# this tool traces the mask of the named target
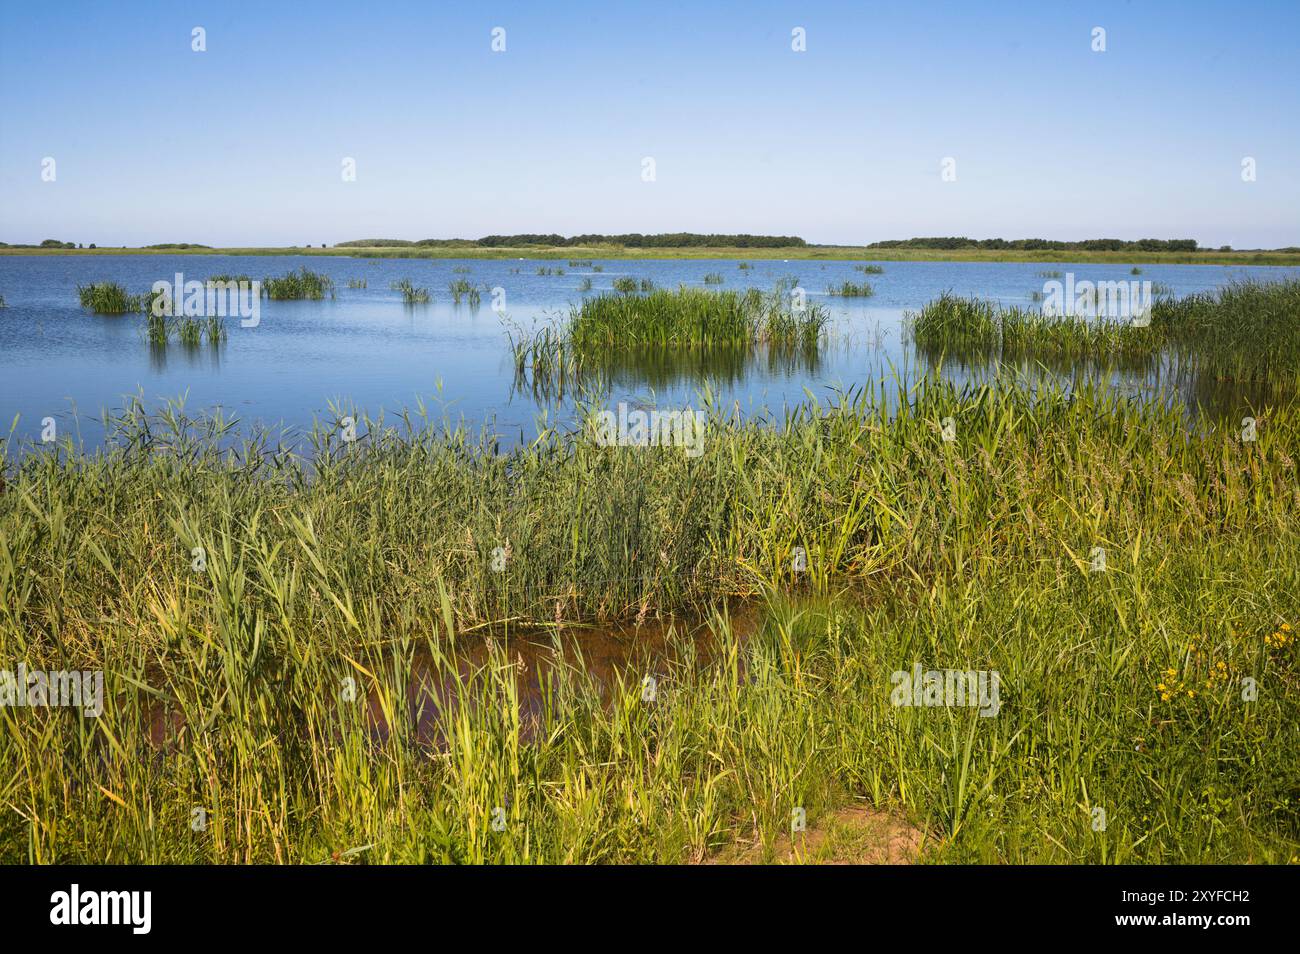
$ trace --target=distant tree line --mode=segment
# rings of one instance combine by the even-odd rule
[[[1149,251],[1190,252],[1198,251],[1198,242],[1193,239],[1141,239],[1132,241],[1104,238],[1069,242],[1034,238],[1009,240],[999,238],[979,240],[963,237],[917,237],[905,240],[887,240],[873,243],[866,247],[885,249],[892,248],[950,250],[966,249],[1080,251]]]
[[[370,239],[341,242],[335,247],[482,247],[486,248],[532,246],[566,247],[577,246],[611,245],[634,248],[734,247],[741,248],[774,248],[807,246],[806,240],[793,236],[773,236],[742,234],[667,233],[653,234],[630,233],[626,234],[585,234],[572,236],[527,233],[511,235],[491,235],[478,239],[428,239],[416,241],[389,239]]]

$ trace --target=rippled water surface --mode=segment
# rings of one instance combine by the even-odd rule
[[[1234,279],[1300,277],[1298,268],[1143,265],[1141,276],[1130,275],[1130,265],[885,262],[883,274],[865,275],[850,262],[754,260],[742,269],[736,260],[594,261],[602,269],[552,260],[415,260],[293,256],[102,255],[98,256],[0,256],[0,392],[0,413],[6,433],[16,415],[18,436],[33,439],[48,415],[92,444],[102,438],[101,416],[139,394],[150,404],[184,397],[189,411],[221,409],[227,416],[295,431],[332,418],[331,401],[374,416],[426,403],[432,415],[477,425],[488,421],[504,434],[531,434],[541,413],[565,415],[516,379],[507,333],[559,318],[586,296],[610,291],[617,277],[649,278],[657,287],[702,286],[708,272],[724,276],[723,289],[770,288],[790,278],[832,309],[833,340],[817,356],[780,356],[757,353],[716,360],[666,355],[615,361],[610,370],[611,398],[680,405],[698,402],[700,386],[707,380],[720,399],[750,414],[803,401],[808,390],[821,398],[900,369],[924,366],[903,333],[903,317],[945,291],[1027,306],[1050,270],[1072,272],[1079,281],[1152,280],[1180,295],[1215,288]],[[231,320],[229,340],[218,347],[150,346],[141,316],[90,315],[78,305],[77,285],[113,280],[140,294],[159,279],[202,279],[218,274],[277,276],[304,265],[334,278],[337,297],[322,301],[263,301],[259,326],[245,329]],[[448,284],[462,278],[484,289],[480,307],[453,304]],[[404,278],[431,290],[431,303],[407,306],[389,284]],[[847,281],[872,283],[876,295],[862,299],[831,297],[826,290]],[[503,312],[492,310],[492,288],[504,289]],[[352,279],[365,279],[367,288],[348,289]],[[563,269],[563,274],[538,274],[538,268]]]

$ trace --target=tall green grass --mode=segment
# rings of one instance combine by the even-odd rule
[[[144,297],[128,293],[124,286],[114,282],[98,282],[86,286],[78,285],[77,290],[81,306],[99,314],[122,314],[141,311],[144,305]]]
[[[361,422],[352,442],[327,420],[302,457],[267,435],[236,438],[228,420],[128,407],[102,453],[64,443],[5,461],[7,491],[0,495],[0,655],[31,667],[103,669],[107,704],[97,721],[70,710],[5,709],[0,731],[0,859],[18,863],[684,862],[740,844],[771,852],[800,807],[814,830],[837,805],[864,803],[903,819],[924,835],[923,857],[936,861],[1119,863],[1284,862],[1296,856],[1300,656],[1289,634],[1300,620],[1300,540],[1294,470],[1300,410],[1263,410],[1257,440],[1241,442],[1237,422],[1189,421],[1162,401],[1136,402],[1115,391],[1006,380],[966,390],[931,380],[889,383],[751,423],[710,411],[704,455],[690,460],[677,449],[604,448],[562,430],[504,452],[496,439],[412,417]],[[668,658],[638,661],[601,682],[577,659],[546,671],[539,705],[526,704],[520,642],[575,636],[577,621],[645,617],[693,606],[712,607],[712,638],[696,641],[680,626]],[[1000,713],[891,706],[892,673],[914,665],[1000,672]],[[729,613],[726,595],[750,597],[757,627]],[[415,711],[422,692],[434,733],[420,741]],[[1092,547],[1108,551],[1107,572],[1088,572]],[[512,553],[503,572],[492,570],[493,547]]]
[[[455,304],[460,304],[464,297],[472,307],[477,307],[481,299],[481,290],[475,285],[464,279],[456,279],[449,284],[449,290],[452,295]]]
[[[829,288],[827,293],[833,296],[850,297],[869,297],[874,295],[874,288],[867,282],[857,283],[845,281],[840,285]]]
[[[262,294],[271,300],[321,300],[334,297],[334,280],[327,275],[313,271],[304,266],[281,277],[270,277],[263,279],[261,286]]]
[[[1272,282],[1247,281],[1231,283],[1215,291],[1178,298],[1153,297],[1148,327],[1137,326],[1129,319],[1054,316],[1018,308],[1002,308],[991,302],[962,298],[946,293],[909,317],[909,330],[916,343],[931,352],[946,351],[956,354],[971,351],[994,352],[1008,358],[1033,355],[1107,359],[1172,357],[1210,374],[1242,380],[1295,382],[1300,376],[1300,280]]]
[[[428,303],[431,297],[427,288],[415,286],[408,278],[390,282],[390,288],[401,293],[404,303],[411,304]]]

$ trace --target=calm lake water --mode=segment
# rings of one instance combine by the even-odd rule
[[[1180,295],[1214,289],[1236,278],[1300,278],[1300,268],[1147,265],[1134,277],[1128,265],[884,262],[884,274],[864,275],[847,262],[755,260],[742,270],[736,260],[595,261],[603,270],[551,260],[414,260],[292,256],[0,256],[0,293],[8,307],[0,310],[0,437],[17,416],[16,437],[35,440],[47,415],[59,421],[60,435],[77,432],[88,445],[103,440],[101,417],[138,395],[150,406],[181,398],[190,412],[221,409],[226,416],[298,433],[317,420],[333,421],[330,403],[373,416],[413,408],[423,399],[433,417],[493,426],[507,437],[533,434],[540,414],[567,415],[517,382],[506,331],[558,319],[586,296],[610,291],[618,277],[649,278],[657,287],[701,286],[710,271],[725,276],[721,288],[770,290],[781,279],[796,279],[813,300],[827,303],[833,316],[834,340],[815,360],[773,360],[761,354],[717,365],[663,362],[618,366],[613,370],[609,399],[698,406],[698,388],[708,379],[719,399],[750,414],[802,402],[809,391],[821,399],[891,372],[925,365],[902,334],[903,316],[946,291],[1027,306],[1050,270],[1073,273],[1077,281],[1152,280]],[[151,348],[140,315],[90,315],[78,305],[77,285],[112,280],[139,294],[180,271],[188,281],[219,274],[278,276],[304,265],[334,278],[337,298],[323,301],[261,301],[261,324],[249,329],[229,319],[230,339],[220,346]],[[495,313],[487,290],[479,308],[453,304],[447,285],[459,277],[486,289],[505,289],[505,312]],[[389,283],[405,278],[430,290],[433,302],[407,306]],[[869,299],[828,297],[828,287],[866,280],[877,290]],[[565,274],[537,275],[542,266],[563,269]],[[365,279],[366,289],[348,289],[352,279]],[[1232,393],[1216,397],[1231,403],[1245,397]]]

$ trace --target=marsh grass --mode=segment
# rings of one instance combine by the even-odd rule
[[[323,273],[315,272],[304,266],[281,277],[269,277],[262,280],[261,289],[263,296],[273,300],[321,300],[335,296],[333,279]]]
[[[855,264],[852,268],[865,274],[881,274],[885,271],[882,266],[875,264]]]
[[[829,288],[827,293],[832,296],[849,297],[869,297],[874,295],[874,289],[868,282],[856,283],[845,280],[841,285]]]
[[[410,279],[403,278],[390,283],[390,289],[400,292],[405,304],[420,304],[427,303],[432,299],[427,288],[415,286]]]
[[[657,289],[644,295],[606,294],[594,296],[571,308],[567,321],[528,332],[513,328],[509,333],[517,383],[540,396],[556,396],[593,377],[606,380],[622,367],[657,370],[659,380],[676,379],[672,367],[681,365],[681,353],[696,352],[699,371],[745,364],[752,356],[749,351],[759,345],[769,350],[769,359],[779,364],[795,353],[817,352],[825,340],[831,319],[825,306],[814,303],[796,307],[789,282],[778,284],[770,294],[751,289],[744,291],[715,291],[682,286],[675,290]]]
[[[722,274],[715,272],[705,273],[703,280],[704,284],[709,285],[719,285],[724,283],[724,278]]]
[[[81,306],[97,314],[122,314],[141,311],[145,303],[145,297],[128,293],[125,287],[115,282],[98,282],[86,286],[78,285],[77,290]]]
[[[1160,356],[1175,357],[1186,366],[1228,379],[1294,384],[1300,381],[1300,281],[1294,279],[1276,282],[1237,281],[1215,291],[1176,298],[1161,296],[1152,301],[1149,327],[1136,327],[1130,320],[1046,315],[1038,312],[944,294],[907,319],[912,340],[930,352],[999,354],[1005,358],[1041,356],[1101,359],[1154,359]]]
[[[580,282],[578,290],[581,292],[586,292],[591,290],[593,286],[592,278],[588,277],[584,277]]]
[[[1189,421],[1163,401],[1137,402],[1114,390],[1007,379],[974,389],[928,379],[872,387],[754,422],[710,410],[704,454],[596,447],[576,433],[552,430],[507,452],[492,433],[475,434],[416,416],[362,421],[356,442],[341,442],[337,420],[323,421],[306,453],[281,446],[271,434],[236,438],[228,419],[126,408],[103,452],[83,452],[68,441],[5,462],[6,492],[0,495],[0,654],[33,668],[104,670],[106,709],[97,721],[70,710],[6,709],[0,740],[0,858],[9,863],[685,862],[743,843],[770,852],[800,806],[813,827],[839,804],[870,804],[922,830],[925,860],[1040,863],[1284,862],[1296,855],[1300,660],[1292,633],[1300,615],[1300,540],[1294,470],[1300,409],[1262,410],[1258,440],[1242,444],[1236,421]],[[711,651],[678,629],[674,658],[600,683],[578,663],[550,670],[540,706],[525,706],[512,638],[546,642],[583,620],[654,615],[694,605],[711,621]],[[929,667],[999,671],[1001,712],[891,706],[892,672]],[[430,711],[438,743],[417,742],[411,700],[419,653],[432,682],[450,687]],[[747,639],[726,606],[725,595],[749,596],[758,619]],[[1108,549],[1108,572],[1087,572],[1092,546]],[[509,541],[508,570],[491,571],[491,551]],[[806,548],[807,570],[791,572],[793,547]],[[1241,702],[1244,677],[1261,687],[1255,702]],[[643,697],[646,672],[658,676],[658,697]],[[957,440],[941,440],[941,421],[952,418]],[[491,634],[479,664],[462,661]]]
[[[366,289],[368,286],[368,280],[364,278],[358,279],[349,279],[346,286],[350,289]]]

